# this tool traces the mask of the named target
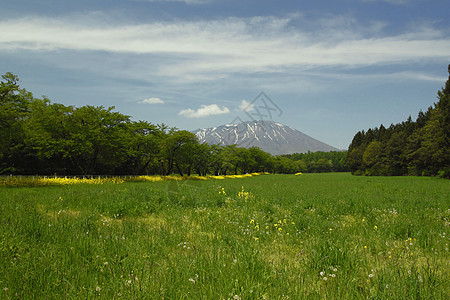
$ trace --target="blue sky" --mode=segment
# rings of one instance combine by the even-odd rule
[[[308,0],[304,1],[244,0],[76,0],[0,0],[0,73],[12,72],[20,77],[22,86],[38,97],[45,95],[55,102],[71,105],[115,106],[117,111],[131,116],[135,119],[191,130],[230,123],[237,118],[246,121],[250,116],[244,112],[261,92],[265,92],[281,111],[270,119],[293,127],[311,136],[338,148],[346,149],[357,131],[403,121],[410,115],[415,118],[420,110],[425,110],[436,101],[436,94],[448,77],[447,66],[450,62],[450,0]]]

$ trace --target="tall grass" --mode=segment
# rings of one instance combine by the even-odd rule
[[[211,299],[450,299],[449,280],[450,276],[448,244],[450,182],[431,178],[407,177],[392,178],[376,177],[354,177],[347,174],[307,174],[303,175],[275,175],[211,181],[184,181],[130,182],[118,184],[0,188],[0,286],[3,299],[48,298],[78,298]]]

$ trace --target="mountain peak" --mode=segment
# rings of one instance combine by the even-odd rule
[[[196,130],[193,132],[201,142],[205,142],[209,144],[231,145],[235,144],[239,147],[248,148],[255,146],[268,153],[275,155],[298,153],[325,151],[339,151],[338,149],[326,144],[307,135],[293,128],[277,122],[262,120],[248,121],[236,124],[227,124],[216,127]]]

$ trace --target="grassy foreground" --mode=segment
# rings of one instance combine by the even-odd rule
[[[0,299],[60,298],[149,299],[450,299],[449,225],[450,221],[450,181],[421,177],[355,177],[348,174],[307,174],[303,175],[271,175],[222,180],[138,182],[31,187],[0,187]]]

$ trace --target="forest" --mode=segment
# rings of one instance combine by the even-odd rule
[[[385,176],[404,175],[450,177],[450,64],[448,67],[449,77],[444,86],[437,94],[438,101],[425,112],[420,111],[415,121],[410,117],[405,121],[386,128],[382,125],[379,127],[356,133],[348,149],[347,163],[351,172],[356,175],[381,175]]]
[[[193,133],[161,124],[156,125],[146,121],[132,121],[131,117],[114,111],[114,107],[90,106],[74,107],[52,102],[47,98],[35,98],[32,93],[20,87],[18,76],[7,72],[2,78],[0,89],[0,174],[41,175],[167,175],[172,174],[189,175],[193,173],[201,175],[214,174],[242,174],[256,172],[285,173],[346,171],[346,152],[325,152],[274,156],[255,147],[247,149],[234,145],[225,146],[201,144]]]

